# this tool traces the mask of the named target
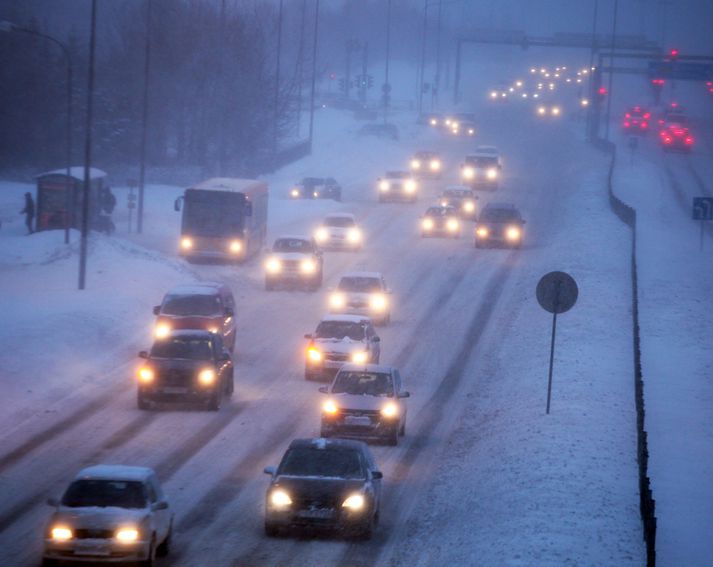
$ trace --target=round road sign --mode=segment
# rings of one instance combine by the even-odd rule
[[[578,288],[576,282],[569,274],[558,271],[553,271],[542,277],[538,283],[536,290],[536,296],[541,307],[551,313],[563,313],[569,310],[576,302],[578,295]]]

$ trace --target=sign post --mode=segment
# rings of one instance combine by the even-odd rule
[[[700,226],[699,249],[702,253],[703,249],[704,235],[705,222],[713,220],[713,197],[695,197],[693,200],[693,212],[692,216],[693,220],[697,220],[700,221]]]
[[[543,276],[537,284],[536,295],[538,301],[542,308],[553,314],[549,367],[546,412],[548,415],[550,411],[553,369],[554,350],[556,331],[557,314],[567,312],[576,302],[578,295],[578,288],[574,279],[566,273],[558,271],[554,271]]]

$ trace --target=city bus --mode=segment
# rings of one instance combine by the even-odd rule
[[[265,182],[254,180],[231,178],[212,178],[186,189],[183,196],[178,198],[175,203],[175,211],[182,211],[181,232],[179,244],[179,253],[190,260],[197,259],[235,261],[244,261],[262,249],[265,244],[267,233],[268,188]]]

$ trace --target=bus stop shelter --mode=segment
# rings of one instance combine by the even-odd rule
[[[81,221],[84,178],[84,166],[75,166],[70,168],[70,174],[68,178],[66,168],[46,172],[36,176],[37,182],[37,200],[36,231],[70,228],[79,228]],[[104,184],[104,179],[107,175],[105,171],[95,168],[90,168],[90,179],[89,200],[90,222],[97,214]]]

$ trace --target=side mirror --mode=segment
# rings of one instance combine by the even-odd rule
[[[141,351],[138,353],[138,357],[144,359],[148,359],[149,355],[148,356],[148,351]]]
[[[234,311],[232,308],[228,307],[226,307],[224,311],[224,316],[227,317],[233,317],[234,315]]]
[[[373,480],[381,480],[383,477],[383,473],[380,471],[372,471],[371,475]]]
[[[59,499],[54,497],[51,497],[47,499],[46,503],[50,506],[55,507],[59,506]]]
[[[164,501],[159,502],[154,503],[150,506],[152,511],[156,511],[167,510],[169,507],[168,502]]]
[[[380,342],[380,338],[379,336],[375,336],[373,337],[372,338],[372,342],[378,343]]]
[[[312,334],[308,333],[303,335],[305,339],[310,339],[310,341],[313,337]]]
[[[406,391],[402,391],[401,393],[400,391],[397,397],[400,398],[409,398],[410,396],[410,392]]]
[[[276,472],[276,467],[274,466],[268,466],[264,468],[263,472],[266,474],[268,474],[274,476]]]
[[[318,390],[319,392],[324,394],[328,394],[328,387],[326,386],[321,386],[323,387],[319,387]]]
[[[153,314],[155,315],[159,315],[160,313],[161,307],[160,305],[158,306],[154,306],[153,309]]]
[[[174,209],[177,213],[178,212],[181,210],[181,202],[183,198],[184,197],[179,197],[175,200],[174,205]]]

